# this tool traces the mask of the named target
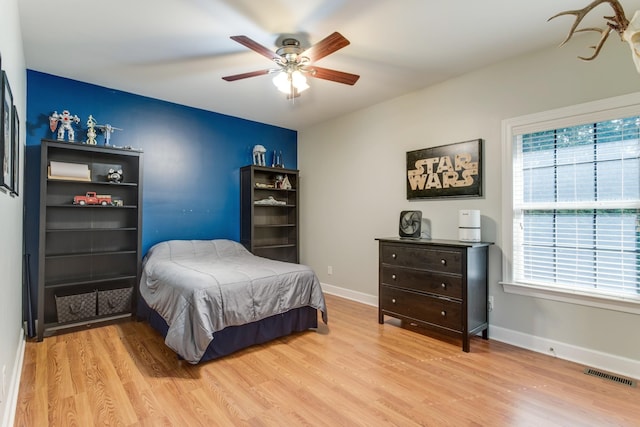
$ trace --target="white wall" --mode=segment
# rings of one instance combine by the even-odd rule
[[[24,342],[22,324],[22,248],[23,198],[11,196],[6,192],[0,191],[0,358],[0,426],[12,425],[15,401],[17,396]],[[25,124],[26,110],[26,73],[18,15],[18,0],[0,0],[0,53],[2,60],[2,68],[7,73],[15,104],[21,119],[20,140],[20,160],[24,159]],[[5,370],[4,387],[5,392],[2,394],[3,370]],[[19,181],[22,187],[25,178],[21,176]]]
[[[376,237],[397,236],[399,212],[404,209],[419,209],[431,222],[433,238],[457,239],[457,214],[459,209],[480,209],[482,214],[482,240],[497,242],[490,250],[489,293],[495,297],[495,309],[490,314],[490,336],[540,351],[554,347],[559,357],[595,363],[640,377],[640,347],[636,338],[640,328],[640,316],[504,293],[498,282],[501,278],[501,121],[508,118],[633,92],[640,90],[640,75],[636,74],[627,46],[613,37],[595,61],[584,63],[575,57],[584,53],[584,43],[572,43],[560,49],[553,47],[483,69],[299,132],[299,161],[301,189],[301,260],[315,269],[326,288],[363,301],[377,303],[378,258]],[[464,141],[478,138],[485,139],[484,160],[485,197],[478,199],[419,201],[407,201],[405,195],[405,151]],[[327,275],[329,265],[333,267],[333,275]],[[359,72],[366,79],[366,68]]]

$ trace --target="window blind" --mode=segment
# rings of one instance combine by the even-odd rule
[[[513,194],[513,275],[516,282],[556,287],[572,291],[625,296],[640,295],[640,116],[635,116],[531,133],[514,135]]]

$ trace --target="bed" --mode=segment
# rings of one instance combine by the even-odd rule
[[[146,320],[164,336],[166,345],[188,362],[194,364],[224,356],[243,348],[297,332],[318,327],[318,310],[322,315],[323,322],[327,323],[327,309],[318,278],[309,266],[271,260],[253,255],[240,244],[230,240],[219,239],[215,240],[172,240],[155,244],[143,259],[138,306],[138,317]]]

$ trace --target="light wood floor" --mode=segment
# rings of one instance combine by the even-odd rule
[[[458,340],[440,340],[399,327],[398,321],[388,318],[383,326],[377,323],[377,309],[328,295],[329,326],[281,339],[245,350],[225,358],[195,366],[179,361],[147,324],[133,321],[46,338],[42,343],[27,342],[15,426],[237,426],[295,426],[308,425],[331,426],[444,426],[640,426],[640,390],[583,374],[583,366],[489,340],[472,339],[471,353],[463,353]]]

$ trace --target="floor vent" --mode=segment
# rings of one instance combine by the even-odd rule
[[[632,387],[636,387],[636,381],[631,379],[612,374],[601,371],[591,368],[586,368],[584,371],[585,374],[594,376],[598,377]]]

